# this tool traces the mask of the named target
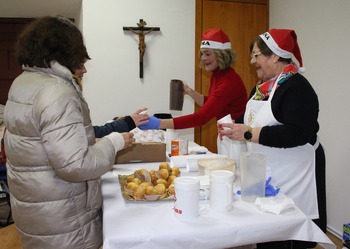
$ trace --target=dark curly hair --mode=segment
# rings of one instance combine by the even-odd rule
[[[49,68],[52,61],[56,61],[67,68],[72,72],[88,59],[90,59],[85,46],[82,34],[72,21],[61,16],[46,16],[36,19],[27,25],[21,33],[17,42],[17,62],[21,65],[32,67],[34,66],[44,68]]]

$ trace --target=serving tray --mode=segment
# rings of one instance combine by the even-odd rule
[[[133,196],[132,194],[126,193],[125,188],[126,190],[127,181],[127,177],[131,176],[129,175],[118,175],[119,182],[122,194],[122,195],[126,200],[135,201],[154,201],[171,200],[173,199],[173,195],[171,193],[170,195],[167,188],[165,194],[161,195],[151,195],[140,197]]]

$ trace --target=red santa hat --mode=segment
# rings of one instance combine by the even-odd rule
[[[262,39],[271,50],[274,53],[278,56],[288,59],[292,58],[292,54],[298,60],[299,64],[299,72],[303,72],[306,70],[303,66],[301,54],[297,40],[297,36],[294,30],[282,29],[272,29],[260,35]]]
[[[205,31],[202,36],[202,40],[200,48],[207,48],[224,50],[227,49],[231,49],[231,43],[228,36],[220,29],[210,29],[206,31]]]

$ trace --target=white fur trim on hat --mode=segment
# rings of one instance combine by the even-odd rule
[[[223,43],[215,41],[207,40],[203,40],[201,43],[200,49],[201,48],[205,48],[218,49],[223,50],[227,49],[231,49],[231,43],[229,42]]]
[[[299,73],[305,73],[306,69],[305,67],[299,67],[298,70]]]
[[[262,39],[271,50],[274,53],[279,56],[283,58],[289,59],[292,58],[292,53],[288,51],[281,49],[275,41],[273,37],[271,36],[269,32],[265,32],[265,33],[260,35],[260,36]]]

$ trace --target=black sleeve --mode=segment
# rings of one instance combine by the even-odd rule
[[[97,138],[101,138],[113,132],[128,132],[136,127],[135,124],[130,116],[123,117],[125,118],[115,120],[112,122],[104,124],[106,125],[100,126],[94,126],[95,137]]]
[[[129,130],[129,131],[135,128],[136,128],[136,126],[131,116],[125,116],[124,119],[128,126]]]
[[[267,146],[283,148],[288,148],[306,144],[308,142],[312,144],[315,142],[319,126],[317,121],[319,109],[318,97],[309,82],[300,74],[295,74],[280,86],[276,91],[271,102],[272,111],[276,120],[280,122],[283,125],[264,126],[260,132],[259,143]]]

